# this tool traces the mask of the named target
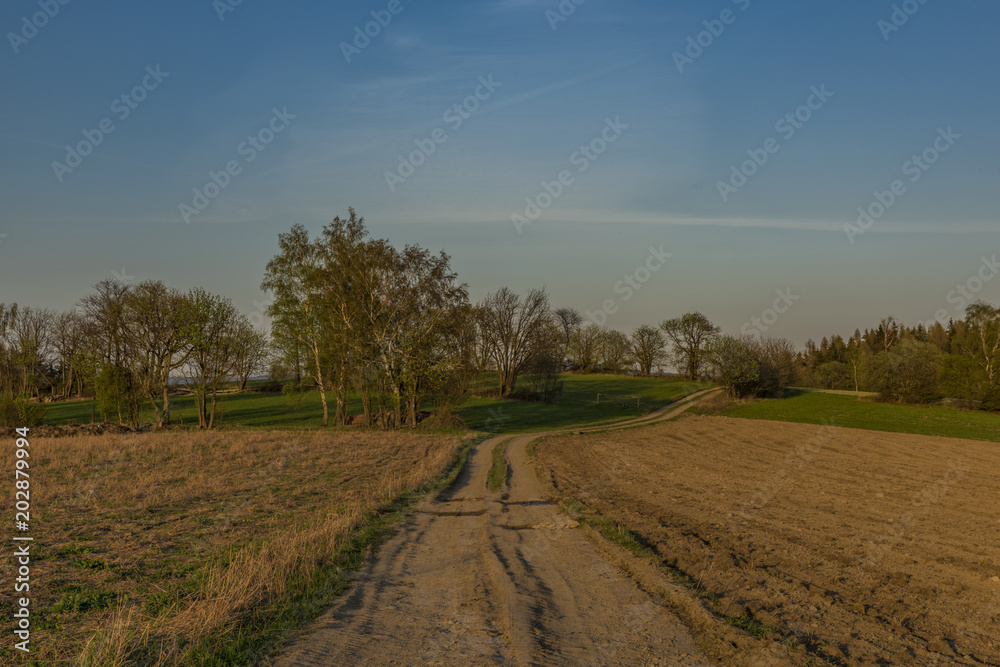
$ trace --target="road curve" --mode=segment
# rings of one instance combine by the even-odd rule
[[[357,575],[351,589],[286,649],[264,664],[285,667],[368,665],[713,665],[700,651],[686,628],[671,612],[656,604],[631,581],[606,562],[566,515],[545,497],[526,452],[526,445],[544,433],[493,437],[477,445],[458,480],[448,491],[425,501]],[[713,390],[705,390],[641,418],[571,432],[614,429],[672,418]],[[507,439],[508,476],[502,489],[494,494],[486,487],[493,446]]]

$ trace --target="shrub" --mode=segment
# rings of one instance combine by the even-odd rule
[[[35,427],[43,424],[46,409],[42,403],[35,403],[24,397],[15,398],[9,394],[0,394],[0,426],[9,427]]]

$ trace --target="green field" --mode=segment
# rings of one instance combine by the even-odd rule
[[[734,417],[815,424],[832,423],[837,426],[871,430],[994,441],[1000,443],[1000,414],[961,410],[945,406],[919,406],[877,402],[849,396],[814,392],[792,392],[787,398],[733,404],[719,414]]]
[[[564,391],[559,405],[487,398],[471,398],[455,410],[470,428],[497,433],[516,433],[604,423],[639,416],[711,385],[707,383],[693,383],[671,378],[645,378],[603,375],[568,375],[563,377]],[[246,392],[220,395],[215,424],[222,427],[313,428],[321,426],[322,412],[319,393],[309,392],[298,405],[279,393]],[[51,424],[90,423],[95,420],[93,400],[46,404],[45,422]],[[175,424],[198,426],[193,396],[171,397],[172,419]],[[616,402],[595,402],[598,393],[641,396],[640,408],[633,405],[624,408]],[[360,399],[353,395],[349,404],[349,414],[354,415],[362,411]],[[143,422],[153,422],[154,415],[147,401],[142,418]]]
[[[562,378],[564,385],[562,397],[558,404],[549,404],[482,398],[471,398],[457,412],[470,428],[497,433],[522,433],[605,423],[640,416],[690,394],[713,385],[703,382],[693,382],[672,378],[646,378],[604,375],[567,375]],[[603,394],[633,395],[642,397],[639,409],[632,403],[624,408],[617,402],[603,401],[599,406],[596,399],[599,392]]]

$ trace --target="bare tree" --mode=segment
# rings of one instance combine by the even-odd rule
[[[758,359],[759,375],[756,391],[759,395],[773,395],[779,397],[783,395],[784,389],[790,385],[794,378],[795,372],[794,366],[795,352],[794,346],[788,339],[767,337],[763,338],[745,337],[740,339],[742,343],[752,350]]]
[[[614,329],[607,329],[602,331],[599,337],[599,344],[602,369],[618,375],[631,363],[631,347],[629,339],[624,333]]]
[[[169,387],[171,374],[186,362],[186,353],[190,350],[185,337],[191,314],[188,301],[183,294],[174,289],[168,288],[160,281],[146,281],[132,287],[125,296],[124,320],[126,324],[125,336],[131,353],[133,371],[152,407],[157,416],[157,425],[161,427],[169,421]],[[162,396],[162,408],[156,405],[156,395]]]
[[[562,333],[562,357],[568,356],[575,334],[580,330],[583,320],[579,312],[571,308],[561,308],[554,311],[555,320],[559,327]]]
[[[66,398],[72,395],[74,383],[77,383],[78,391],[82,390],[81,376],[77,371],[77,364],[86,342],[86,334],[85,323],[82,316],[75,311],[61,313],[53,319],[52,334],[52,345],[59,360],[59,372],[61,387],[59,397]]]
[[[532,289],[523,300],[505,286],[485,298],[478,306],[480,333],[497,372],[500,396],[509,396],[514,390],[518,376],[530,365],[534,356],[551,345],[552,318],[545,289]]]
[[[599,362],[601,329],[598,325],[591,323],[577,330],[574,336],[573,345],[574,360],[579,369],[585,373],[591,372]]]
[[[47,382],[45,367],[50,350],[51,329],[54,317],[52,312],[46,309],[29,307],[19,308],[10,321],[9,328],[12,335],[11,352],[15,367],[21,371],[20,388],[26,394],[40,398],[41,387]]]
[[[679,371],[683,369],[688,379],[693,381],[698,379],[700,375],[705,362],[703,353],[706,345],[718,336],[721,329],[709,321],[703,314],[695,312],[686,314],[681,317],[664,321],[660,326],[673,346],[674,358]]]
[[[640,376],[650,377],[653,366],[658,365],[663,358],[666,344],[666,338],[660,330],[650,325],[642,325],[633,331],[631,335],[631,350],[639,368]]]
[[[256,373],[263,372],[270,355],[269,341],[267,334],[254,328],[247,319],[241,317],[237,322],[237,327],[234,333],[234,350],[233,367],[234,373],[239,381],[239,391],[245,391],[249,378]]]

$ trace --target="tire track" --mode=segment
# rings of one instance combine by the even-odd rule
[[[333,665],[706,665],[712,663],[702,655],[688,631],[675,616],[654,603],[635,584],[609,565],[569,519],[545,498],[526,452],[526,445],[544,433],[493,437],[479,444],[452,489],[420,504],[415,514],[357,574],[352,589],[268,664],[283,667]],[[705,390],[635,420],[571,431],[603,431],[650,423],[678,415],[712,390]],[[503,487],[497,493],[488,492],[487,479],[493,445],[507,438],[508,473]]]

